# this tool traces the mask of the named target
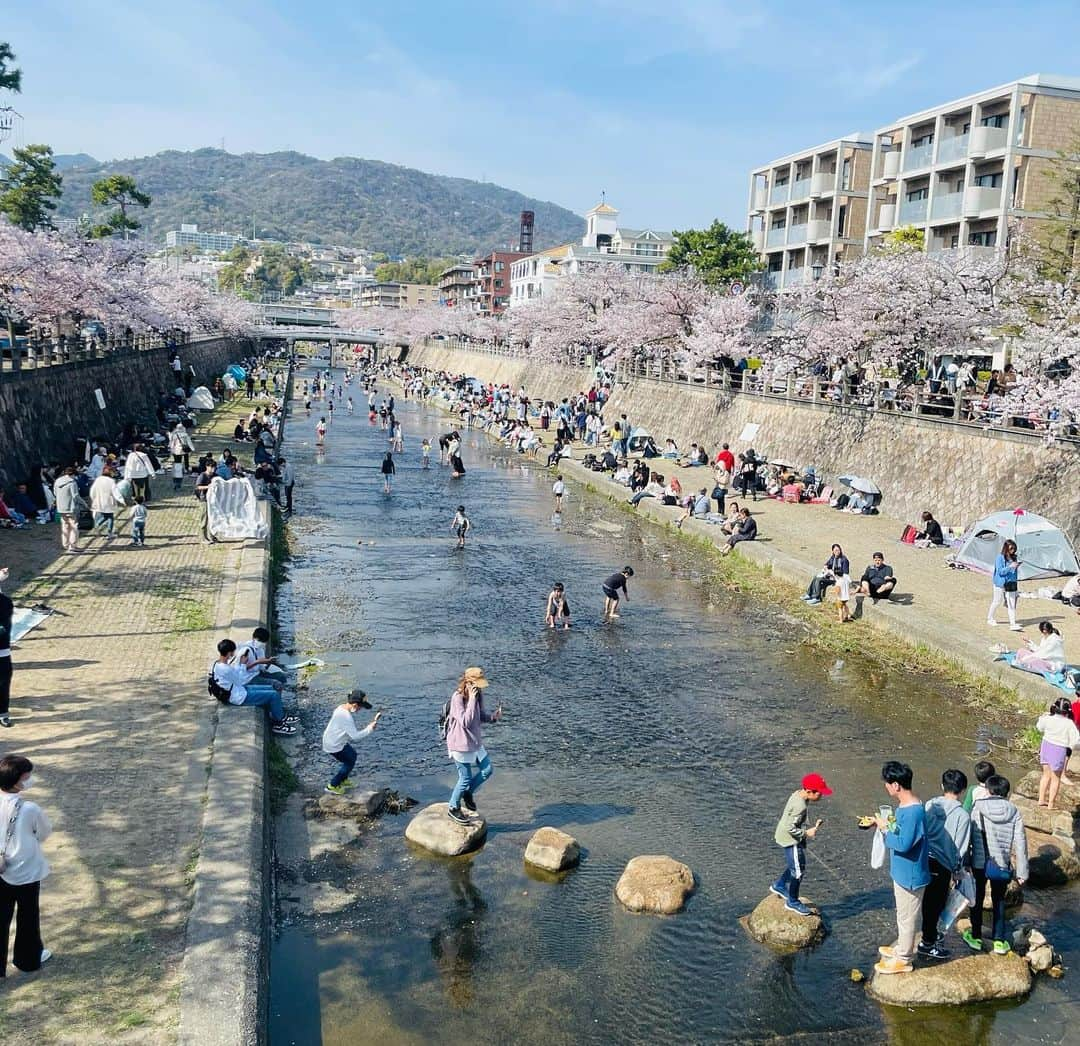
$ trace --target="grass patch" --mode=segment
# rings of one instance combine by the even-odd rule
[[[289,762],[284,749],[271,737],[267,750],[270,791],[269,796],[270,808],[273,815],[281,813],[289,796],[300,788],[300,781]]]
[[[191,847],[187,861],[184,867],[184,882],[189,887],[194,885],[200,854],[200,847],[196,844]]]
[[[212,625],[209,608],[205,603],[195,600],[186,598],[178,601],[174,610],[175,632],[194,632],[208,630]]]
[[[1034,758],[1040,749],[1043,735],[1035,726],[1030,726],[1015,734],[1009,746],[1016,751],[1030,757]]]
[[[140,1027],[150,1022],[150,1017],[142,1012],[137,1010],[133,1010],[121,1015],[116,1024],[116,1028],[121,1031]]]

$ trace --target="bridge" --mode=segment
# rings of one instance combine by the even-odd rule
[[[328,327],[335,325],[335,310],[327,307],[303,306],[278,303],[262,303],[258,307],[262,324],[314,327]]]

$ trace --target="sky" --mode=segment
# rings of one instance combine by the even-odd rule
[[[295,150],[323,158],[355,155],[499,184],[583,213],[605,194],[626,226],[681,229],[706,225],[716,218],[744,227],[750,169],[780,156],[861,130],[870,132],[903,115],[1036,72],[1080,75],[1080,3],[922,2],[897,5],[700,0],[543,0],[534,4],[396,0],[392,3],[274,0],[225,2],[137,0],[11,1],[0,26],[23,71],[23,93],[10,101],[24,118],[13,144],[49,143],[57,153],[85,152],[104,160],[211,146],[234,152]]]

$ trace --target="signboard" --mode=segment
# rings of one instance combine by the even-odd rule
[[[97,404],[101,410],[106,410],[106,402],[102,390],[99,388],[95,388],[94,393]]]
[[[755,440],[761,425],[755,423],[746,423],[738,438],[741,441],[751,443]]]
[[[730,294],[733,296],[740,296],[745,290],[744,284],[739,281],[733,281],[730,285]]]

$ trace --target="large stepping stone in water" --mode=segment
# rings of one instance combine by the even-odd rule
[[[556,873],[577,864],[580,856],[580,846],[573,837],[553,827],[541,827],[531,838],[525,851],[524,860],[528,864],[546,871]]]
[[[1080,815],[1080,784],[1076,783],[1062,784],[1055,800],[1055,811],[1063,811],[1074,816]],[[1041,771],[1032,771],[1025,776],[1016,787],[1015,791],[1020,795],[1037,801],[1041,776]]]
[[[1057,837],[1025,828],[1029,862],[1029,878],[1032,885],[1037,886],[1063,885],[1080,877],[1080,857]]]
[[[616,897],[630,911],[657,914],[672,914],[681,910],[687,898],[694,888],[694,877],[690,868],[668,856],[656,855],[641,855],[629,861],[615,888]]]
[[[486,822],[481,818],[473,818],[467,826],[459,824],[448,817],[448,804],[444,802],[427,806],[411,819],[405,830],[406,839],[432,853],[445,856],[459,856],[479,849],[486,837]]]
[[[1029,994],[1032,984],[1032,974],[1028,963],[1013,952],[1005,956],[988,954],[976,955],[927,966],[917,966],[911,973],[888,975],[875,973],[868,986],[868,993],[879,1002],[900,1006],[943,1005],[959,1005],[990,1000],[1020,998]]]
[[[1064,848],[1076,851],[1075,833],[1077,829],[1077,819],[1071,812],[1061,809],[1050,810],[1044,807],[1039,807],[1036,800],[1017,794],[1012,800],[1022,816],[1025,828],[1060,837]]]
[[[361,815],[370,817],[377,813],[387,801],[387,789],[377,791],[365,790],[349,790],[340,796],[324,792],[317,797],[316,805],[321,813],[336,816]]]
[[[754,910],[750,915],[741,920],[748,933],[756,940],[782,954],[790,954],[818,944],[824,939],[826,932],[820,915],[801,916],[784,908],[784,900],[770,893]]]

